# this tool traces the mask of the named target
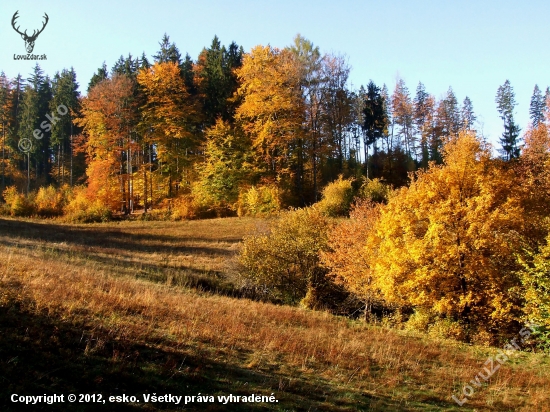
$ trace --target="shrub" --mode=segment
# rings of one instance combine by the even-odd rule
[[[73,190],[72,195],[64,209],[65,216],[66,220],[76,223],[84,223],[105,222],[111,220],[112,216],[111,209],[106,205],[102,203],[100,199],[90,200],[86,195],[87,189],[84,187],[78,187]]]
[[[341,174],[338,179],[328,184],[323,190],[322,195],[322,199],[317,206],[320,212],[326,216],[332,217],[341,216],[348,216],[354,196],[354,192],[353,185],[354,179],[343,179]]]
[[[376,203],[387,203],[389,195],[391,191],[391,186],[383,183],[380,179],[377,178],[373,179],[366,179],[361,186],[357,193],[357,197],[361,199],[370,200]]]
[[[32,200],[24,195],[18,192],[15,186],[10,186],[4,190],[3,195],[4,199],[6,202],[6,210],[9,210],[9,215],[16,217],[27,217],[32,215],[35,211],[33,205]]]
[[[426,332],[431,324],[434,320],[434,315],[428,311],[421,309],[416,309],[414,312],[404,324],[405,329],[417,331],[422,332]]]
[[[466,330],[460,322],[452,320],[448,318],[441,319],[437,319],[434,323],[429,326],[428,331],[428,335],[433,338],[445,339],[466,340],[467,336]]]
[[[279,188],[273,185],[265,185],[267,186],[253,187],[241,191],[238,201],[236,205],[237,213],[240,216],[248,215],[257,216],[268,216],[281,210],[281,194]]]
[[[36,195],[34,200],[36,211],[39,215],[49,217],[62,215],[64,207],[66,203],[66,197],[65,199],[66,190],[56,190],[52,185],[47,187],[41,187]]]
[[[332,309],[336,307],[338,302],[348,296],[328,280],[326,276],[327,270],[320,265],[319,252],[326,247],[330,223],[316,208],[304,208],[283,213],[277,220],[272,223],[269,233],[261,233],[245,238],[239,259],[243,269],[244,277],[258,287],[267,290],[272,299],[294,304],[301,302],[306,307],[316,309],[323,307]]]
[[[194,199],[191,195],[186,195],[179,198],[174,199],[171,212],[172,219],[175,220],[193,219],[197,217],[199,207]]]

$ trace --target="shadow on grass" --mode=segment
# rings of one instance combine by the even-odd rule
[[[224,248],[214,247],[192,246],[181,245],[182,242],[194,242],[219,243],[220,239],[213,239],[187,236],[182,237],[137,233],[129,233],[122,230],[105,229],[100,226],[92,226],[88,228],[59,224],[38,223],[27,221],[0,219],[0,234],[11,237],[32,240],[65,243],[78,246],[108,248],[154,253],[168,250],[174,253],[203,254],[226,257],[234,253]],[[221,239],[227,243],[239,243],[241,238]]]
[[[314,385],[295,377],[293,385],[279,391],[281,382],[289,379],[275,372],[255,371],[237,366],[230,362],[213,361],[206,351],[189,347],[170,348],[168,342],[145,343],[128,341],[105,330],[61,322],[47,316],[33,314],[23,311],[16,304],[0,307],[1,338],[0,343],[0,405],[2,411],[33,410],[93,411],[99,410],[126,411],[149,410],[224,410],[247,411],[271,410],[338,411],[365,410],[403,410],[389,400],[369,399],[357,394],[342,393],[320,380]],[[12,403],[9,398],[13,394],[36,396],[41,395],[64,394],[72,394],[102,394],[104,398],[121,395],[135,396],[142,401],[138,404],[110,403],[103,404],[83,403],[38,404],[31,406]],[[211,395],[215,397],[215,403],[196,403],[185,406],[163,403],[144,403],[142,395],[147,393],[182,395]],[[279,403],[237,403],[222,405],[217,400],[217,395],[244,395],[257,394],[269,396],[273,392]],[[370,409],[373,400],[381,409]]]
[[[228,296],[238,297],[243,294],[232,285],[226,282],[224,273],[216,270],[199,268],[180,264],[176,267],[163,262],[161,257],[159,262],[133,260],[129,252],[140,252],[176,255],[181,254],[197,256],[205,255],[212,259],[221,258],[230,259],[235,252],[218,247],[181,245],[185,242],[217,243],[219,241],[208,238],[167,236],[137,233],[131,233],[104,228],[100,226],[83,227],[58,224],[41,223],[4,219],[0,219],[0,245],[6,247],[15,247],[19,249],[41,249],[54,257],[76,257],[86,262],[94,262],[104,266],[111,271],[154,282],[211,292]],[[56,243],[66,244],[69,248],[59,247]],[[222,242],[234,243],[239,240],[233,239]],[[25,244],[22,240],[41,243]]]
[[[319,379],[314,380],[298,376],[288,376],[278,371],[255,371],[235,365],[240,361],[231,360],[221,361],[212,359],[212,353],[197,347],[176,347],[168,341],[142,342],[130,341],[109,330],[62,322],[49,316],[32,314],[20,309],[18,302],[7,306],[0,306],[1,337],[0,342],[0,409],[4,411],[32,410],[93,411],[99,410],[118,411],[163,410],[216,411],[220,410],[243,411],[275,410],[280,411],[381,411],[443,410],[445,405],[436,400],[409,408],[385,396],[366,396]],[[11,403],[10,396],[15,393],[21,395],[34,395],[71,394],[102,394],[104,398],[121,395],[135,396],[142,402],[138,404],[110,403],[103,404],[83,403],[27,406]],[[144,403],[142,395],[147,393],[160,395],[169,394],[180,396],[213,395],[216,401],[212,403],[195,403],[184,406],[164,403]],[[242,395],[259,394],[268,396],[275,393],[278,403],[249,404],[237,403],[222,405],[217,400],[217,395]],[[214,356],[220,359],[219,348]],[[292,385],[280,385],[292,381]]]

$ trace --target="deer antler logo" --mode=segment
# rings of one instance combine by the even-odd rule
[[[12,17],[12,26],[17,33],[19,33],[25,42],[25,46],[28,53],[32,53],[34,47],[35,41],[39,34],[43,31],[47,24],[49,20],[49,16],[45,13],[44,17],[46,22],[43,22],[43,26],[39,31],[34,30],[32,35],[30,36],[27,35],[27,30],[24,32],[19,31],[19,26],[15,28],[16,20],[19,16],[17,10]]]

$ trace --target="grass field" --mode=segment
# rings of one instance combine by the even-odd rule
[[[550,375],[549,358],[539,354],[516,353],[460,408],[451,398],[482,369],[487,358],[496,354],[498,348],[485,348],[443,341],[341,318],[324,313],[236,298],[234,255],[244,234],[265,226],[265,221],[246,217],[184,222],[143,222],[131,221],[89,225],[69,225],[48,221],[0,219],[0,410],[158,410],[399,411],[549,411]],[[32,395],[78,393],[139,396],[140,403],[96,405],[83,403],[25,408],[8,400],[11,394]],[[140,394],[177,395],[274,395],[279,402],[247,404],[193,403],[186,406],[163,403],[144,403]]]

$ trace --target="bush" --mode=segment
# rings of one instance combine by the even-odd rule
[[[343,179],[341,174],[338,179],[330,183],[323,189],[322,196],[322,200],[317,205],[320,212],[326,216],[330,217],[347,216],[349,213],[354,196],[354,192],[353,185],[354,179]]]
[[[281,194],[279,188],[273,185],[265,185],[267,186],[254,187],[241,191],[238,201],[236,205],[237,213],[240,216],[248,215],[257,216],[265,216],[273,214],[281,210]]]
[[[430,324],[432,324],[434,320],[434,315],[428,311],[421,309],[416,309],[414,312],[404,324],[405,329],[410,330],[418,331],[420,332],[424,332],[428,331]]]
[[[191,195],[186,195],[179,198],[174,199],[172,207],[172,219],[175,220],[193,219],[196,218],[199,212],[199,207],[194,199]]]
[[[40,216],[50,217],[55,216],[59,216],[63,214],[63,208],[66,203],[65,193],[68,191],[64,190],[56,190],[52,185],[47,187],[41,187],[36,195],[34,200],[36,211]]]
[[[71,197],[64,209],[65,216],[66,220],[76,223],[84,223],[105,222],[111,220],[112,216],[112,211],[108,206],[102,203],[99,199],[91,200],[86,196],[86,187],[78,187],[73,190]]]
[[[328,271],[320,265],[319,252],[326,247],[330,223],[316,208],[304,208],[283,213],[277,220],[272,223],[269,233],[261,233],[245,238],[240,254],[239,260],[243,268],[243,276],[256,287],[267,291],[267,295],[273,300],[294,304],[301,302],[303,306],[314,309],[325,308],[334,309],[348,295],[329,281],[326,275]]]
[[[391,186],[384,183],[379,179],[375,178],[376,179],[366,179],[361,186],[356,196],[361,199],[370,200],[376,203],[387,203],[391,190]]]
[[[3,196],[6,203],[6,211],[9,211],[9,214],[14,217],[27,217],[31,216],[35,211],[33,204],[32,199],[28,198],[24,195],[18,192],[15,186],[11,186],[4,189]]]

